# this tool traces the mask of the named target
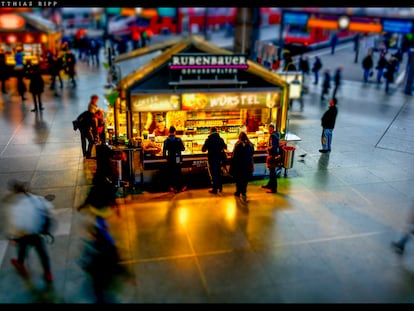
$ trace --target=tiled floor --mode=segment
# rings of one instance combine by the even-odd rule
[[[390,241],[399,237],[414,199],[412,190],[414,185],[413,99],[397,91],[388,97],[372,83],[366,85],[353,81],[345,81],[339,93],[339,113],[333,139],[333,151],[329,154],[320,154],[320,118],[328,104],[320,102],[320,87],[311,85],[301,112],[296,101],[289,114],[289,129],[303,139],[297,143],[295,161],[287,176],[279,179],[278,195],[265,194],[261,186],[265,180],[252,181],[248,187],[248,204],[243,203],[233,196],[234,184],[226,184],[221,195],[211,195],[204,189],[193,189],[177,195],[145,192],[121,199],[120,215],[112,215],[108,220],[130,277],[122,281],[115,292],[117,301],[123,303],[395,303],[414,302],[414,244],[409,244],[403,257],[396,256],[390,248]],[[106,74],[103,69],[89,68],[80,62],[78,87],[74,90],[66,83],[61,97],[57,98],[48,90],[44,93],[45,110],[38,117],[32,112],[30,99],[22,105],[11,89],[0,103],[0,196],[7,195],[6,181],[11,178],[27,180],[35,193],[56,195],[54,202],[59,223],[55,244],[49,245],[55,281],[51,287],[44,284],[38,259],[33,252],[26,261],[32,277],[24,281],[9,263],[15,255],[15,248],[9,244],[4,236],[4,209],[0,209],[2,237],[0,241],[0,303],[54,302],[59,303],[90,303],[94,301],[89,280],[78,264],[86,224],[90,221],[89,213],[74,210],[85,197],[93,176],[94,161],[82,159],[78,132],[73,132],[71,121],[85,108],[91,93],[100,94],[102,107]],[[305,153],[303,161],[297,155]]]

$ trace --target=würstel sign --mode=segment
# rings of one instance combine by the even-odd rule
[[[234,77],[240,70],[244,70],[248,68],[247,60],[247,56],[243,54],[215,54],[193,53],[174,54],[171,59],[171,63],[169,65],[172,75],[176,79],[192,79],[196,78],[209,79],[215,78],[216,79],[227,79],[231,76]]]

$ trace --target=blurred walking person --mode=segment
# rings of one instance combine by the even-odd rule
[[[325,95],[329,94],[329,90],[331,86],[331,79],[330,70],[328,69],[327,68],[324,72],[324,76],[322,86],[321,101],[323,101],[325,97]]]
[[[57,78],[59,81],[60,87],[62,90],[63,86],[63,81],[61,76],[60,73],[63,68],[63,56],[62,52],[61,52],[53,54],[53,55],[49,61],[49,72],[51,76],[51,80],[50,89],[54,90],[54,94],[57,98],[59,95],[55,87],[56,81]]]
[[[314,84],[317,85],[319,81],[319,72],[323,66],[321,61],[319,57],[317,56],[315,56],[314,62],[312,67],[312,71],[314,74]]]
[[[8,182],[9,190],[13,193],[4,199],[5,202],[8,207],[8,237],[16,244],[17,250],[17,258],[10,259],[12,264],[23,277],[28,277],[29,273],[24,265],[29,247],[34,247],[39,257],[43,270],[43,276],[45,281],[49,283],[53,281],[51,269],[50,258],[46,246],[46,242],[41,232],[45,217],[42,215],[48,215],[52,217],[53,205],[46,198],[30,193],[26,184],[16,180],[12,180]]]
[[[65,63],[65,71],[67,74],[74,88],[76,87],[76,79],[75,81],[76,71],[75,67],[76,65],[76,58],[75,56],[69,48],[66,53],[66,57],[65,58],[66,62]]]
[[[410,212],[407,225],[406,224],[406,229],[401,236],[398,241],[395,241],[391,243],[391,245],[396,253],[402,255],[404,252],[406,245],[411,238],[414,234],[414,203],[413,206]]]
[[[386,58],[386,53],[382,51],[379,59],[377,63],[376,70],[377,68],[377,83],[380,84],[381,82],[382,76],[383,78],[384,71],[386,67],[388,62]]]
[[[87,230],[88,237],[86,238],[85,243],[80,260],[80,264],[82,268],[91,278],[96,301],[95,302],[99,304],[106,303],[115,303],[115,297],[111,295],[110,290],[115,281],[117,276],[124,272],[120,262],[119,252],[112,235],[110,234],[107,222],[103,216],[96,216],[93,224]]]
[[[202,152],[208,152],[208,169],[212,184],[212,189],[208,191],[213,194],[217,194],[217,192],[222,192],[222,173],[221,169],[222,163],[222,154],[226,150],[227,146],[224,141],[220,136],[215,126],[210,129],[210,134],[203,144],[202,148]]]
[[[335,71],[334,78],[333,77],[334,83],[334,87],[332,95],[332,98],[336,98],[336,95],[339,88],[341,84],[342,78],[342,73],[343,67],[339,66]]]
[[[254,169],[253,155],[254,153],[254,145],[250,141],[246,133],[245,132],[241,132],[235,145],[233,151],[231,160],[229,173],[234,177],[236,186],[236,190],[234,194],[237,197],[241,197],[244,202],[247,202],[247,186],[250,179],[252,178]]]
[[[385,67],[384,78],[386,79],[385,88],[385,93],[389,94],[389,85],[393,83],[395,78],[397,63],[399,62],[394,58],[396,57],[391,56]]]

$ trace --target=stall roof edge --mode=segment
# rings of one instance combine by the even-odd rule
[[[129,89],[157,69],[169,61],[173,55],[181,52],[188,48],[192,45],[201,51],[206,53],[227,54],[232,54],[234,53],[205,40],[202,36],[193,35],[189,35],[179,38],[170,40],[163,43],[155,44],[151,46],[138,49],[120,56],[113,61],[116,62],[120,62],[150,53],[160,49],[165,50],[151,61],[138,68],[126,76],[117,84],[117,88],[121,90],[125,90]],[[279,87],[287,87],[288,83],[278,75],[267,68],[262,66],[255,62],[248,60],[249,68],[245,71],[262,78],[268,82]]]
[[[51,21],[40,16],[34,15],[34,13],[20,12],[19,13],[15,13],[23,17],[27,23],[40,30],[47,33],[57,32],[59,31],[57,25],[56,25],[52,22]]]

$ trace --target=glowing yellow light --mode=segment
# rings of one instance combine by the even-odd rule
[[[48,38],[46,34],[42,34],[41,37],[41,42],[43,43],[47,43],[48,42]]]

